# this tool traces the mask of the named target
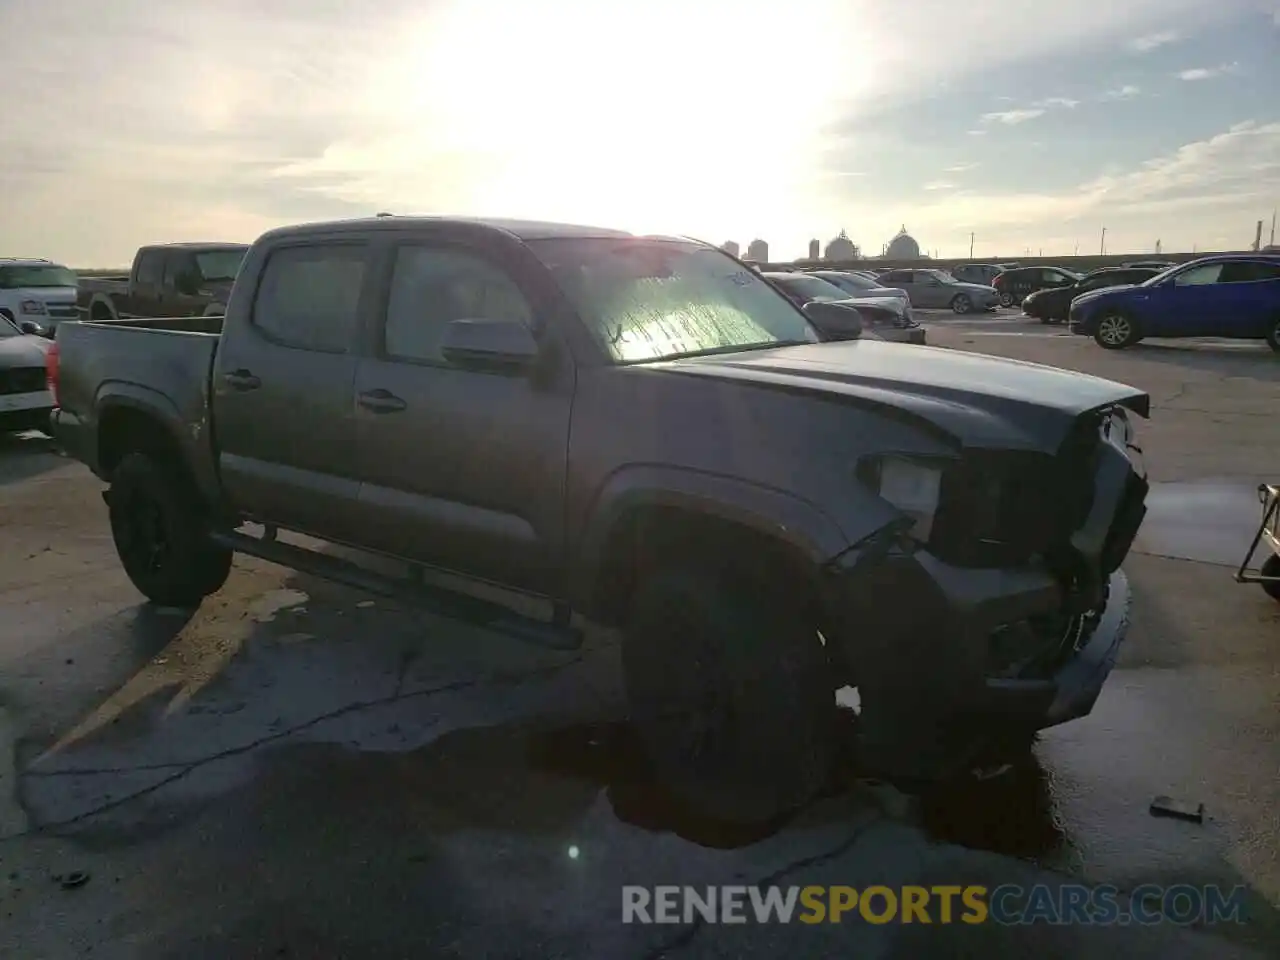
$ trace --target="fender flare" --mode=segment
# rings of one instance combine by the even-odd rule
[[[104,305],[111,315],[111,320],[117,320],[121,319],[117,309],[113,300],[105,293],[97,292],[92,295],[85,309],[85,320],[92,322],[94,308],[99,304]]]
[[[105,417],[113,411],[127,409],[143,415],[156,423],[166,441],[172,444],[181,455],[183,468],[190,473],[202,495],[211,503],[218,503],[219,491],[214,477],[197,468],[199,451],[183,422],[180,412],[172,400],[157,390],[138,384],[122,381],[105,381],[99,388],[94,400],[95,422],[93,427],[97,441],[94,454],[99,469],[105,473],[105,467],[101,462],[102,424]]]
[[[636,511],[663,506],[725,521],[771,538],[795,551],[816,569],[848,548],[848,540],[836,521],[812,503],[787,492],[729,476],[687,468],[656,465],[630,465],[612,473],[594,496],[579,537],[570,576],[571,603],[579,610],[594,610],[611,540]]]

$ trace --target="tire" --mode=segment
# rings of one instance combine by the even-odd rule
[[[969,296],[965,294],[959,294],[951,300],[950,307],[955,314],[962,315],[971,313],[973,308],[972,302]]]
[[[632,724],[659,776],[678,801],[698,815],[727,824],[752,825],[769,823],[804,805],[827,785],[838,749],[838,719],[833,680],[816,628],[793,598],[752,583],[750,579],[693,568],[676,568],[658,571],[639,585],[624,632],[622,658]]]
[[[108,499],[112,535],[123,567],[136,588],[153,603],[163,606],[197,606],[204,597],[220,589],[229,574],[233,552],[210,542],[208,512],[190,480],[178,467],[145,453],[127,454],[113,473]]]
[[[999,295],[999,302],[1001,306],[1006,308],[1014,306],[1016,301],[1012,293],[1006,292],[1001,292]]]
[[[1271,576],[1280,577],[1280,556],[1272,555],[1261,566],[1260,573],[1264,576]],[[1280,581],[1269,583],[1265,582],[1261,584],[1264,591],[1273,599],[1280,601]]]
[[[1265,336],[1266,341],[1274,353],[1280,353],[1280,318],[1276,318],[1272,322]]]
[[[1119,350],[1137,343],[1141,338],[1136,323],[1125,313],[1118,311],[1109,311],[1098,317],[1095,326],[1094,340],[1104,349]]]

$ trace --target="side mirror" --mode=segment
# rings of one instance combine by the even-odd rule
[[[824,341],[843,341],[860,339],[863,332],[863,325],[860,313],[854,308],[827,301],[812,301],[803,307],[804,314],[818,331]]]
[[[531,330],[524,324],[511,321],[461,319],[452,321],[447,325],[441,345],[441,355],[456,366],[505,372],[525,371],[533,365],[539,356],[539,348]]]
[[[42,335],[44,332],[43,328],[36,322],[28,320],[22,320],[19,325],[21,332],[28,335]]]

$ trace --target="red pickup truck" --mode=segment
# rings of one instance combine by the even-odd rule
[[[211,242],[189,242],[147,246],[139,248],[128,276],[82,278],[79,284],[78,305],[81,318],[94,322],[140,318],[222,315],[235,276],[248,248],[246,244]]]

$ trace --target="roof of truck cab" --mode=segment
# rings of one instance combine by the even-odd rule
[[[139,248],[145,250],[160,249],[238,250],[248,249],[248,244],[242,243],[219,241],[202,242],[198,241],[183,241],[168,243],[149,244]]]
[[[383,230],[396,231],[421,226],[452,224],[479,226],[502,232],[523,240],[562,238],[621,238],[634,236],[629,232],[607,228],[531,220],[445,216],[384,216],[304,224],[277,228],[266,236],[294,236],[318,233],[366,232],[370,230]]]

